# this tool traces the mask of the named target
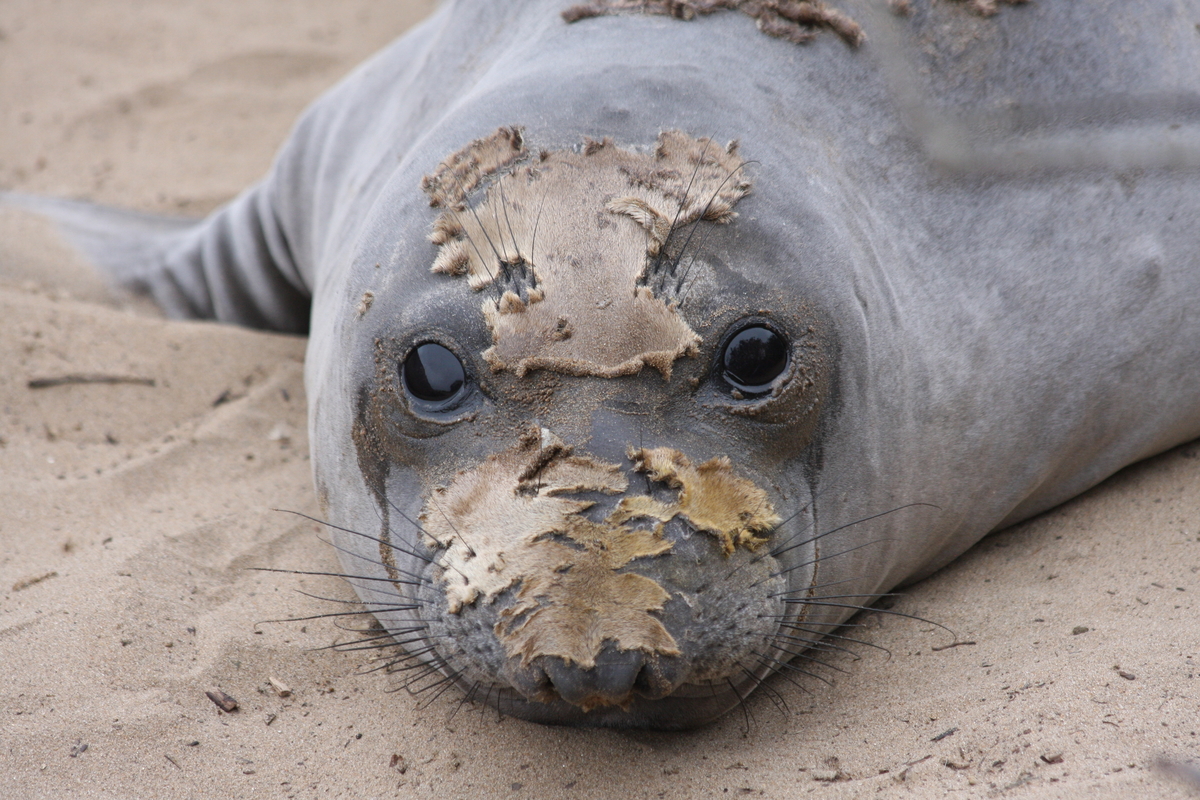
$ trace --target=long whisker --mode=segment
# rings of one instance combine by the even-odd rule
[[[462,204],[471,214],[495,255],[498,263],[503,263],[503,258],[488,234],[486,228],[482,223],[476,211],[472,205],[460,180],[455,174],[455,179],[460,191],[464,198]],[[489,268],[487,262],[471,237],[467,234],[467,239],[471,244],[493,284],[497,284],[495,275]]]
[[[751,714],[745,697],[738,691],[736,686],[730,678],[726,678],[725,681],[729,686],[731,690],[738,699],[740,708],[742,709],[745,725],[743,735],[748,735],[751,728]]]
[[[548,190],[543,190],[541,201],[539,203],[539,207],[531,237],[529,264],[536,265],[536,242],[540,221],[546,198],[548,194]]]
[[[440,685],[441,687],[436,693],[431,696],[422,704],[418,705],[418,709],[422,709],[427,708],[453,686],[457,684],[458,678],[462,676],[462,671],[457,671],[445,675],[443,679],[429,687],[418,691],[426,691]]]
[[[938,622],[916,615],[889,609],[883,609],[868,605],[825,602],[819,600],[797,599],[783,599],[784,604],[810,605],[820,607],[851,609],[858,611],[880,613],[913,620],[932,625],[947,632],[957,641],[957,634],[950,628]]]
[[[713,137],[709,137],[696,162],[694,169],[684,190],[683,196],[680,202],[666,236],[656,256],[653,269],[655,273],[659,273],[662,262],[666,255],[671,238],[675,231],[680,217],[686,207],[692,187],[700,169],[704,162],[704,157],[707,153],[708,146],[713,143]]]
[[[787,661],[757,653],[754,651],[750,651],[760,658],[764,659],[764,663],[775,669],[788,671],[798,673],[822,682],[832,687],[833,685],[832,681],[814,672],[809,671],[795,665]]]
[[[783,695],[749,669],[739,662],[737,665],[750,679],[752,683],[752,690],[756,689],[761,692],[765,693],[777,710],[785,717],[790,716],[790,709]]]
[[[466,704],[470,702],[481,685],[480,681],[476,680],[469,689],[460,699],[448,717],[447,722],[451,721],[454,717]]]
[[[334,541],[326,539],[318,535],[316,538],[335,550],[348,556],[365,562],[372,565],[378,565],[379,561],[375,559],[361,554],[355,551],[337,544]],[[393,566],[396,572],[413,580],[420,581],[422,577],[417,574]]]
[[[405,606],[395,606],[373,610],[365,609],[356,611],[334,612],[329,612],[299,617],[265,620],[254,623],[255,625],[264,624],[292,623],[332,618],[349,617],[372,615],[378,612],[384,613],[415,610],[419,609],[420,605],[407,605]],[[307,595],[314,598],[314,595]]]
[[[920,502],[915,502],[907,504],[882,512],[857,519],[834,528],[804,541],[786,547],[780,546],[770,551],[770,555],[777,558],[781,555],[798,547],[804,546],[846,528],[886,516],[909,508],[925,506],[941,510],[938,506],[930,503]]]
[[[698,217],[680,251],[671,270],[672,274],[676,273],[679,264],[701,222],[706,218],[714,202],[730,179],[738,172],[743,170],[747,165],[759,162],[753,161],[746,161],[733,168],[715,190],[705,206],[703,213]],[[676,292],[680,291],[685,283],[692,266],[696,262],[694,255],[683,275],[679,279],[676,284]],[[682,308],[686,298],[686,293],[678,301],[678,307]]]
[[[447,514],[443,511],[434,498],[432,491],[428,497],[429,501],[444,519],[454,535],[466,548],[470,557],[474,557],[477,555],[475,551],[469,544],[454,525]]]
[[[839,652],[851,656],[856,660],[861,660],[860,656],[851,649],[815,638],[800,637],[776,632],[772,634],[763,634],[763,638],[773,641],[782,641],[797,645],[820,652]],[[787,650],[781,646],[780,650]]]
[[[418,532],[432,540],[437,541],[436,537],[432,536],[424,527],[398,507],[390,498],[386,498],[389,508],[399,515],[413,526]],[[381,540],[375,539],[381,543],[385,544],[399,552],[418,558],[430,564],[434,564],[435,560],[430,557],[426,557],[414,551],[405,550],[389,541],[385,543]],[[472,557],[475,555],[475,550],[461,537],[447,517],[447,522],[450,526],[452,531],[464,545]],[[467,576],[453,564],[448,561],[439,565],[446,569],[450,569],[457,573],[465,579]],[[431,492],[429,500],[437,507]],[[391,532],[390,519],[387,530]]]
[[[346,605],[362,605],[361,599],[357,598],[352,600],[348,600],[336,598],[330,598],[314,594],[298,589],[294,589],[295,592],[309,598],[325,602]],[[420,604],[412,600],[410,605],[389,607],[387,610],[414,610],[420,608]],[[409,600],[409,598],[394,592],[394,596],[404,600]],[[347,612],[350,613],[375,613],[369,610],[362,612]],[[377,593],[384,594],[382,591]]]
[[[786,663],[790,663],[790,659],[801,658],[807,661],[825,668],[844,674],[850,674],[847,670],[825,662],[808,654],[807,650],[814,648],[807,648],[803,651],[792,651],[778,645],[774,645],[779,651],[788,655],[787,660],[777,658],[773,659],[781,664]],[[754,653],[758,656],[764,654]]]
[[[335,577],[346,579],[350,581],[357,580],[386,583],[397,583],[418,586],[422,585],[421,583],[390,578],[358,575],[353,574],[319,571],[306,571],[274,568],[250,567],[249,570],[255,571],[312,576]]]
[[[433,560],[414,551],[406,550],[393,542],[387,541],[369,534],[340,526],[304,513],[288,509],[277,509],[273,509],[273,511],[295,515],[326,527],[366,539],[426,562],[431,564]],[[401,510],[393,506],[394,510],[407,520],[412,522]],[[421,530],[420,526],[413,522],[416,527]]]
[[[875,546],[889,540],[887,539],[876,539],[836,553],[822,555],[816,558],[790,566],[782,570],[772,573],[765,578],[755,582],[750,586],[757,586],[767,580],[784,575],[807,567],[817,563],[826,561],[869,547]]]
[[[504,213],[505,223],[513,242],[514,252],[518,263],[524,260],[520,253],[520,248],[512,226],[508,208],[508,204],[505,196],[502,179],[496,183],[500,193],[501,203]],[[499,229],[499,220],[497,220],[497,226]],[[502,235],[501,242],[503,244]]]

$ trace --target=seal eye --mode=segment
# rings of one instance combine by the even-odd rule
[[[738,333],[726,344],[722,358],[725,380],[735,388],[750,393],[762,393],[768,391],[772,382],[786,370],[788,362],[788,345],[784,337],[765,327],[753,326],[744,329]]]
[[[444,346],[434,343],[426,343],[413,348],[403,362],[402,378],[406,391],[416,399],[429,403],[442,403],[455,397],[465,384],[466,374],[462,364],[456,355]]]

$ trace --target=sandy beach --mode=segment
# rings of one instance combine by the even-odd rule
[[[892,608],[951,628],[874,613],[859,617],[847,634],[869,643],[806,667],[820,678],[777,679],[720,722],[687,735],[560,729],[503,718],[450,692],[412,697],[366,653],[322,649],[353,638],[354,617],[269,622],[344,610],[354,594],[340,579],[255,570],[337,571],[337,562],[318,525],[285,510],[315,515],[306,433],[302,338],[166,320],[139,299],[116,297],[43,221],[10,209],[0,213],[0,798],[566,798],[831,797],[1180,798],[1200,796],[1157,763],[1200,763],[1200,443],[1192,443],[1126,470],[1066,506],[986,539],[949,568],[905,591]],[[260,177],[298,114],[316,95],[431,10],[432,2],[282,0],[6,0],[0,7],[0,189],[72,197],[159,213],[202,215]],[[212,690],[234,697],[240,707],[227,714],[205,695]]]

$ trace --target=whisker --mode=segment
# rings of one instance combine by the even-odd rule
[[[748,705],[744,696],[738,691],[736,686],[728,676],[725,681],[729,686],[731,690],[738,699],[740,707],[743,713],[745,725],[743,733],[744,736],[748,735],[751,728],[751,716]]]
[[[399,666],[418,657],[418,654],[423,654],[433,649],[433,645],[423,651],[419,651],[413,654],[405,653],[399,654],[391,660],[379,666],[357,672],[356,675],[363,676],[382,671],[388,674],[393,674],[418,667],[430,663],[426,661],[418,661],[417,663],[404,666]]]
[[[425,648],[405,653],[399,654],[395,659],[381,667],[375,668],[369,671],[370,672],[386,669],[390,675],[429,666],[441,662],[420,659],[421,657],[432,652],[436,660],[441,658],[436,654],[434,645],[430,645]],[[416,663],[404,663],[414,661]]]
[[[726,576],[727,580],[739,570],[746,566],[755,564],[768,557],[775,557],[781,552],[786,552],[783,548],[810,528],[814,521],[811,521],[792,534],[769,550],[754,555],[748,560],[737,566]],[[767,535],[768,539],[794,519],[813,508],[816,501],[833,489],[829,487],[812,496],[802,507],[778,524]],[[818,536],[796,545],[803,546],[822,537]]]
[[[469,197],[457,175],[455,175],[455,180],[463,197],[462,205],[470,212],[491,248],[497,259],[498,263],[503,263],[503,258],[488,234],[486,229],[473,206],[471,205]],[[488,266],[487,262],[469,234],[466,237],[479,257],[482,264],[493,284],[497,285],[496,276]]]
[[[811,663],[843,674],[849,674],[849,672],[843,668],[830,664],[812,656],[808,655],[807,650],[815,648],[807,648],[803,651],[792,651],[774,644],[776,649],[788,656],[788,659],[781,659],[777,657],[773,657],[775,661],[781,664],[790,663],[792,659],[798,658],[802,658]],[[764,655],[752,650],[757,655]]]
[[[333,598],[329,598],[319,595],[314,594],[298,589],[294,589],[295,593],[320,601],[345,605],[362,605],[363,601],[357,598],[352,600],[348,600]],[[404,596],[398,593],[390,593],[394,596],[402,600],[410,601],[411,605],[390,607],[382,610],[416,610],[422,607],[420,602]],[[375,594],[389,594],[378,590],[375,590]]]
[[[447,718],[447,722],[452,721],[454,717],[466,704],[470,702],[482,683],[477,680],[472,685],[468,691],[462,696]]]
[[[876,519],[910,508],[924,506],[942,510],[938,506],[923,502],[914,502],[891,509],[887,511],[867,516],[842,525],[806,540],[787,547],[780,547],[772,550],[768,553],[775,558],[791,550],[811,543],[819,539],[846,528]]]
[[[698,217],[682,247],[679,252],[671,271],[672,275],[676,273],[679,264],[691,241],[700,222],[704,221],[719,193],[733,176],[750,164],[757,164],[757,161],[746,161],[733,168],[714,191],[705,206],[703,213]],[[695,262],[695,255],[682,276],[677,282],[676,292],[681,291],[692,266]],[[686,298],[686,294],[681,297],[677,305],[681,309]]]
[[[520,253],[520,248],[512,226],[508,210],[508,204],[504,193],[503,180],[499,180],[496,184],[500,192],[501,206],[504,211],[505,223],[513,242],[514,252],[516,255],[517,263],[523,262],[524,260]],[[499,229],[499,220],[497,219],[497,226]],[[503,244],[502,235],[501,237],[501,244]]]
[[[265,620],[254,623],[255,625],[264,624],[288,623],[310,621],[320,619],[369,615],[377,612],[367,609],[358,611],[330,612],[299,617]],[[413,605],[411,606],[400,606],[378,609],[380,613],[399,611],[416,610],[420,606]]]
[[[376,559],[371,557],[365,556],[357,552],[342,546],[331,540],[317,535],[318,539],[333,549],[350,557],[357,559],[373,566],[380,566],[380,562]],[[401,569],[397,567],[392,567],[397,573],[405,576],[413,581],[421,581],[421,576],[416,573]]]
[[[338,652],[355,652],[393,647],[403,647],[408,644],[435,639],[447,638],[447,635],[435,636],[421,636],[409,639],[397,640],[389,635],[360,640],[359,642],[333,645],[317,649],[332,649]],[[384,644],[369,644],[380,640],[392,640]]]
[[[488,709],[492,707],[490,702],[493,690],[499,689],[493,684],[489,684],[487,687],[487,691],[480,705],[480,719],[482,720],[484,715]],[[499,697],[497,694],[497,701],[496,710],[499,715]]]
[[[831,554],[821,555],[816,558],[799,563],[770,574],[750,585],[755,587],[767,580],[785,575],[800,569],[805,568],[817,563],[826,561],[869,547],[875,546],[890,540],[885,538],[874,540]]]
[[[392,693],[401,691],[405,691],[409,694],[415,696],[425,687],[413,688],[432,675],[439,676],[438,681],[435,681],[434,686],[444,678],[438,666],[428,663],[424,663],[421,671],[415,673],[405,677],[403,681],[397,685],[384,690]]]
[[[352,581],[357,580],[387,583],[397,583],[416,586],[423,585],[418,582],[381,577],[367,576],[343,573],[316,571],[307,571],[273,568],[252,567],[247,569],[255,571],[313,576],[337,577]]]
[[[786,592],[778,593],[781,594],[808,591],[816,591],[848,583],[856,582],[854,578],[848,578],[840,580],[828,582],[823,584],[816,584],[793,590]]]
[[[957,641],[957,635],[952,629],[938,622],[912,614],[897,611],[890,609],[882,609],[867,605],[834,603],[817,600],[793,599],[783,599],[784,604],[805,605],[824,607],[852,609],[856,611],[873,612],[905,618],[935,626],[947,632]]]
[[[431,670],[416,676],[411,676],[405,683],[403,687],[411,696],[417,696],[450,682],[452,683],[461,672],[446,673],[443,668],[447,665],[443,664],[431,665]],[[424,685],[418,685],[431,676],[437,678],[431,682]],[[417,708],[425,708],[422,704]]]
[[[432,564],[433,559],[415,552],[406,550],[393,543],[366,533],[343,527],[297,511],[286,509],[271,509],[280,512],[295,515],[332,529],[360,537],[388,547],[402,553],[419,559]],[[393,505],[396,512],[409,519],[405,514]],[[417,529],[421,530],[418,524]]]
[[[419,691],[425,691],[441,685],[441,688],[434,694],[422,703],[418,705],[418,709],[422,710],[429,707],[449,689],[457,684],[457,680],[462,674],[461,670],[447,675],[441,681]]]
[[[771,701],[775,707],[785,718],[790,716],[790,710],[784,697],[780,692],[739,662],[737,665],[742,671],[748,675],[753,683],[752,691],[753,689],[765,694]]]
[[[780,627],[789,627],[802,632],[810,633],[816,636],[827,636],[845,639],[849,638],[842,636],[802,627],[803,623],[798,622],[794,614],[788,613],[773,615],[759,615],[759,619],[772,619],[781,620]],[[865,623],[844,622],[834,626],[839,630],[844,629],[875,628],[876,626]],[[862,644],[870,644],[851,639],[849,640]]]
[[[766,664],[776,667],[780,670],[786,670],[800,674],[822,682],[831,687],[834,685],[830,680],[814,672],[808,671],[793,664],[789,661],[785,661],[758,653],[755,651],[750,651],[757,656],[764,659]]]
[[[466,580],[467,576],[453,564],[448,562],[444,564],[437,562],[434,558],[424,556],[414,551],[406,550],[393,543],[375,539],[381,543],[393,548],[397,551],[417,558],[431,564],[437,563],[444,569],[450,569],[457,573]],[[386,498],[389,508],[394,511],[413,526],[419,533],[438,542],[424,527],[398,507],[390,498]],[[476,551],[461,537],[447,517],[447,523],[455,534],[467,549],[470,555],[474,557]],[[437,507],[431,492],[428,500]],[[389,533],[391,533],[390,519],[387,525]]]
[[[713,144],[713,137],[709,137],[697,161],[692,174],[684,190],[683,197],[680,202],[666,236],[655,259],[653,270],[657,276],[660,272],[662,262],[666,255],[671,238],[675,231],[680,217],[686,207],[692,187],[701,167],[709,145]],[[672,270],[677,266],[677,262],[672,266]]]
[[[414,680],[422,680],[427,675],[433,672],[439,672],[446,664],[439,655],[433,654],[433,660],[423,660],[412,663],[403,663],[413,660],[409,657],[397,658],[388,664],[388,675],[396,675],[406,672],[411,672],[415,669],[420,671],[408,675],[396,687],[390,687],[388,691],[398,691]],[[432,643],[425,651],[434,649]]]
[[[788,598],[784,596],[808,591],[808,589],[796,589],[773,593],[768,595],[768,597],[785,597],[785,602],[790,602],[795,603],[810,600],[818,601],[825,600],[834,600],[856,598],[872,598],[873,600],[880,599],[887,597],[903,597],[903,593],[863,593],[839,595],[823,595],[813,596],[809,598]]]
[[[539,207],[531,237],[530,252],[529,262],[531,266],[536,264],[536,239],[541,217],[548,191],[543,189],[542,196]]]
[[[474,557],[477,555],[475,551],[466,541],[459,532],[450,519],[440,507],[435,500],[432,492],[428,496],[429,501],[443,517],[453,533],[467,550],[470,557]]]
[[[829,642],[824,642],[821,638],[812,639],[779,633],[773,634],[763,634],[764,638],[774,641],[781,640],[822,652],[840,652],[851,656],[856,660],[862,660],[860,656],[852,650]]]

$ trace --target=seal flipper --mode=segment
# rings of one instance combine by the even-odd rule
[[[308,330],[311,293],[297,266],[269,195],[269,184],[264,181],[204,219],[189,219],[149,214],[77,201],[16,193],[0,193],[0,202],[40,214],[54,221],[64,237],[94,263],[115,285],[151,296],[171,318],[208,319],[285,332],[304,333]]]

